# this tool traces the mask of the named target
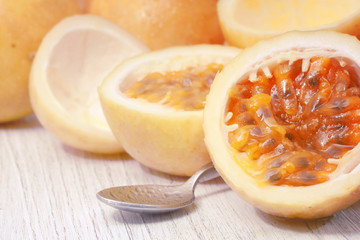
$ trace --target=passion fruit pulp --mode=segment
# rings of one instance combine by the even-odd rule
[[[360,198],[360,180],[358,163],[360,123],[359,113],[360,45],[355,37],[333,32],[293,32],[273,39],[261,42],[246,50],[224,67],[223,71],[216,77],[209,94],[204,112],[204,121],[205,141],[215,166],[228,184],[248,201],[267,213],[279,216],[295,218],[316,218],[328,216],[352,204]]]
[[[144,78],[137,81],[124,91],[126,95],[132,98],[140,98],[153,103],[157,103],[181,110],[191,111],[200,110],[204,108],[206,97],[217,72],[221,71],[223,67],[223,64],[217,64],[213,63],[208,65],[196,68],[188,68],[176,71],[168,71],[163,73],[157,72],[148,73]]]
[[[252,82],[248,79],[232,87],[227,106],[227,114],[229,118],[226,124],[230,129],[228,135],[231,146],[240,152],[245,152],[251,162],[260,158],[267,160],[261,161],[251,174],[272,184],[281,185],[303,186],[315,184],[326,181],[329,173],[334,171],[339,160],[347,151],[352,149],[360,140],[360,109],[360,89],[355,80],[354,71],[346,59],[338,58],[314,57],[310,59],[300,59],[291,63],[287,61],[277,65],[271,70],[267,69],[263,71],[254,72]]]

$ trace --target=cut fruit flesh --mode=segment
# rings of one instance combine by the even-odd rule
[[[30,80],[30,92],[31,102],[35,113],[44,127],[65,143],[73,147],[92,152],[111,153],[122,151],[122,147],[117,141],[111,132],[103,114],[97,94],[97,88],[105,76],[119,63],[126,58],[149,50],[140,42],[127,32],[112,22],[99,17],[88,15],[79,15],[64,19],[49,32],[43,40],[34,61],[32,68]]]
[[[125,94],[132,98],[139,98],[144,99],[149,102],[157,103],[175,108],[181,110],[191,111],[200,110],[204,108],[206,97],[209,91],[210,87],[217,72],[221,71],[223,64],[208,64],[204,69],[190,68],[178,71],[166,72],[164,73],[154,72],[147,75],[142,79],[137,81],[127,89],[126,88]]]
[[[227,111],[232,117],[225,123],[229,126],[233,126],[229,133],[229,141],[231,146],[238,151],[246,153],[249,161],[256,161],[256,169],[246,169],[251,175],[271,184],[279,185],[284,184],[295,186],[316,184],[328,180],[328,174],[334,171],[339,160],[344,154],[360,142],[360,118],[357,114],[360,110],[360,89],[356,81],[359,77],[349,65],[353,65],[349,60],[319,57],[308,59],[299,59],[292,63],[284,62],[277,65],[271,70],[262,71],[254,72],[253,79],[249,79],[238,84],[231,89],[227,106]],[[244,158],[238,163],[243,165]]]
[[[306,29],[319,27],[328,25],[344,19],[357,13],[360,9],[357,0],[344,0],[336,4],[336,1],[315,0],[275,0],[277,1],[261,0],[252,1],[247,0],[241,1],[236,1],[234,12],[238,9],[247,9],[241,13],[243,14],[234,14],[237,21],[253,29],[259,29],[259,31],[286,31],[294,29]],[[326,3],[326,8],[323,7]]]
[[[202,108],[188,111],[162,104],[161,100],[151,103],[139,97],[142,88],[150,89],[149,96],[154,89],[155,98],[159,100],[162,92],[172,90],[175,95],[169,94],[167,96],[175,96],[179,102],[178,106],[183,106],[181,102],[184,98],[177,92],[186,93],[193,90],[189,88],[184,88],[178,85],[179,88],[168,88],[173,82],[169,79],[161,77],[165,76],[178,75],[182,76],[190,69],[200,69],[200,71],[194,71],[200,74],[213,64],[221,65],[227,62],[241,51],[237,48],[215,45],[193,45],[195,46],[175,47],[151,52],[126,60],[111,73],[100,86],[99,93],[104,112],[112,131],[124,148],[132,157],[148,167],[171,174],[177,175],[190,176],[203,165],[210,161],[203,139],[203,131],[201,126],[202,118]],[[136,98],[130,97],[124,92],[130,89]],[[147,77],[156,75],[157,77],[148,81]],[[165,84],[158,88],[160,81]],[[204,82],[196,80],[192,83]]]
[[[298,32],[288,33],[276,38],[261,42],[247,49],[240,55],[226,65],[221,73],[217,75],[211,88],[204,111],[204,120],[205,142],[217,170],[229,185],[250,203],[268,213],[279,216],[294,218],[318,218],[328,216],[349,206],[360,198],[360,172],[359,162],[360,146],[358,142],[358,130],[351,132],[344,140],[350,150],[336,158],[332,158],[325,148],[338,141],[329,134],[331,124],[338,123],[339,118],[332,120],[328,116],[337,111],[345,111],[342,107],[358,109],[356,103],[358,95],[360,52],[360,44],[356,38],[343,34],[332,32]],[[319,161],[312,154],[322,155],[327,171],[318,172],[319,178],[311,183],[304,181],[313,178],[311,174],[306,177],[301,177],[294,182],[276,182],[279,176],[267,169],[268,165],[275,168],[285,162],[271,162],[266,152],[276,154],[283,153],[272,149],[277,142],[295,144],[295,151],[287,151],[283,158],[291,159],[283,167],[282,172],[295,173],[311,163],[310,158]],[[323,77],[317,82],[305,75],[314,70],[316,61],[324,64],[328,59],[342,75],[340,79],[346,82],[350,75],[350,82],[344,90],[344,85],[331,85],[331,95],[325,91],[327,85]],[[291,85],[301,84],[296,82],[295,74],[288,78],[281,75],[287,72],[289,64],[301,75],[304,69],[305,81],[303,87],[291,89]],[[317,136],[306,141],[291,141],[285,133],[296,133],[296,137],[307,132]],[[267,138],[261,139],[262,148],[251,148],[249,142],[258,141],[264,133],[272,135],[275,141],[266,142]],[[318,135],[310,130],[311,119],[321,120],[324,127],[320,126]],[[236,102],[230,99],[237,94],[243,94],[243,98],[248,102],[244,105],[232,106]],[[236,116],[240,116],[242,109],[255,114],[240,118],[240,124],[233,122]],[[289,132],[289,125],[300,128],[307,127],[306,131]],[[266,126],[265,133],[256,128],[249,130],[258,121],[260,127]],[[321,67],[317,72],[321,75],[331,74]],[[340,95],[342,89],[354,97]],[[333,101],[341,96],[346,97],[346,101]],[[271,111],[257,111],[266,105]],[[317,104],[316,97],[321,100],[325,99],[324,104]],[[238,130],[235,138],[227,133]],[[254,172],[260,167],[265,168],[265,172]],[[291,96],[296,96],[297,104],[292,103]],[[318,89],[314,91],[311,85],[317,85]],[[308,161],[299,158],[305,154]],[[354,123],[345,122],[348,128]],[[274,180],[275,184],[270,184],[267,180]],[[315,150],[310,149],[315,142]],[[273,119],[265,117],[273,115]],[[326,143],[320,149],[321,143]],[[258,154],[259,149],[263,151]],[[319,90],[320,86],[324,91]]]

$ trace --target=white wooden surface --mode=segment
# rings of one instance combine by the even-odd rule
[[[82,152],[63,145],[40,125],[35,116],[32,115],[22,120],[0,125],[0,239],[112,239],[271,239],[360,239],[360,202],[330,218],[314,221],[285,220],[264,214],[245,202],[219,178],[197,186],[195,204],[187,208],[167,214],[157,215],[145,215],[122,212],[105,205],[96,199],[95,193],[104,188],[118,185],[147,183],[168,184],[183,182],[185,178],[171,176],[153,171],[143,166],[125,154],[106,156]]]

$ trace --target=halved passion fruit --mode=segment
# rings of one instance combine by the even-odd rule
[[[352,204],[360,198],[360,44],[356,38],[348,35],[332,32],[293,32],[273,39],[261,42],[248,49],[225,66],[222,72],[216,76],[207,99],[207,104],[204,111],[204,120],[205,142],[216,168],[228,184],[248,201],[258,208],[270,214],[293,218],[318,218],[328,216]]]
[[[64,19],[51,29],[44,38],[41,43],[32,65],[29,84],[29,91],[32,106],[37,117],[45,128],[66,144],[75,148],[96,153],[114,153],[123,151],[122,147],[113,135],[107,123],[101,108],[97,92],[97,88],[105,76],[119,63],[124,59],[149,50],[146,46],[128,32],[112,22],[100,17],[86,14],[70,16]]]
[[[202,119],[204,103],[213,80],[218,71],[222,70],[224,64],[238,54],[240,50],[236,48],[217,45],[195,45],[184,47],[173,47],[144,54],[127,60],[120,64],[105,80],[99,88],[99,93],[105,116],[114,134],[127,152],[135,159],[147,166],[154,169],[171,174],[188,176],[192,174],[203,165],[210,161],[210,159],[203,140]]]
[[[227,42],[232,45],[240,47],[248,47],[260,40],[267,39],[293,30],[306,31],[332,30],[357,36],[360,40],[360,33],[359,29],[360,19],[360,6],[358,0],[344,0],[340,1],[326,0],[251,0],[218,0],[217,9],[221,28]]]

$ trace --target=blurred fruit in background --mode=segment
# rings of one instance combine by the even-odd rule
[[[37,49],[42,39],[52,26],[66,16],[72,15],[80,12],[78,3],[74,0],[0,0],[0,53],[0,122],[5,122],[18,119],[32,112],[29,99],[28,88],[28,80],[30,68]]]
[[[87,13],[98,15],[114,21],[136,36],[148,46],[152,49],[157,49],[177,45],[188,45],[202,43],[212,43],[223,44],[223,36],[219,25],[216,7],[217,0],[145,0],[89,0],[87,8]]]
[[[359,0],[345,0],[341,1],[327,0],[219,0],[218,6],[218,12],[221,25],[224,35],[228,43],[240,47],[247,47],[262,39],[270,38],[288,31],[295,30],[306,31],[331,30],[346,33],[360,37],[360,4]]]

